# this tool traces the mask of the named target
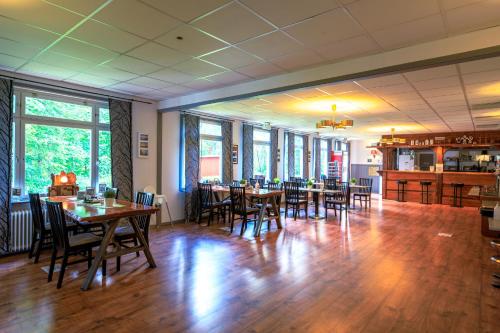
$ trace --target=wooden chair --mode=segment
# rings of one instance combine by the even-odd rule
[[[237,187],[231,186],[230,189],[231,214],[230,217],[230,232],[233,233],[234,223],[237,214],[240,216],[236,219],[242,219],[242,224],[240,234],[242,236],[247,227],[248,222],[252,221],[255,222],[256,220],[256,216],[259,211],[258,207],[254,207],[247,204],[247,200],[245,191],[245,187]],[[254,219],[249,219],[249,215],[254,214]]]
[[[126,243],[133,243],[134,247],[138,245],[138,240],[136,235],[131,225],[127,224],[126,226],[118,226],[115,230],[114,239],[119,247],[128,247]],[[146,206],[153,206],[155,194],[146,192],[136,192],[134,203]],[[151,215],[145,215],[141,216],[137,216],[135,217],[147,243],[149,244],[149,231],[150,221]],[[117,271],[120,271],[121,263],[121,257],[117,255],[116,260],[116,267]],[[103,275],[105,275],[105,264],[103,264]],[[139,252],[136,252],[136,256],[139,257]]]
[[[270,190],[277,190],[282,191],[283,189],[283,184],[281,183],[278,184],[273,182],[269,182],[267,185],[267,189]],[[278,214],[280,214],[282,196],[280,195],[275,197],[276,206],[278,211]],[[268,215],[269,216],[271,216],[271,212],[273,212],[272,203],[268,203],[267,207],[266,208]],[[270,227],[270,221],[268,221],[268,230]]]
[[[38,193],[29,193],[30,209],[31,210],[33,227],[32,241],[29,253],[29,258],[35,257],[34,263],[38,263],[40,254],[45,241],[50,239],[52,237],[50,224],[45,224],[45,220],[41,206],[40,197]],[[77,226],[75,223],[67,222],[66,226],[68,230],[75,231]]]
[[[216,214],[220,219],[221,215],[225,224],[226,208],[230,206],[230,201],[225,200],[219,201],[214,201],[214,195],[211,184],[198,183],[198,199],[199,203],[198,220],[198,224],[202,223],[201,222],[202,215],[208,212],[209,213],[208,222],[208,227]]]
[[[97,247],[101,244],[102,238],[90,233],[85,233],[79,234],[69,237],[63,207],[61,202],[52,202],[48,201],[46,202],[53,240],[53,247],[48,277],[48,281],[51,283],[58,251],[63,251],[62,259],[63,258],[57,284],[57,289],[61,288],[64,275],[67,265],[87,261],[89,269],[92,262],[92,248]],[[78,260],[73,262],[68,263],[68,257],[72,255],[80,255],[80,253],[86,253],[86,258],[82,260]]]
[[[295,221],[302,205],[303,205],[307,217],[308,209],[308,200],[301,198],[299,188],[299,183],[295,182],[284,182],[285,198],[285,216],[287,216],[288,206],[292,206],[294,219]]]
[[[360,188],[357,192],[353,194],[353,207],[355,208],[356,199],[357,200],[359,200],[361,208],[362,206],[363,208],[363,201],[365,204],[365,211],[369,205],[370,209],[371,207],[371,199],[372,185],[373,179],[367,178],[359,178],[359,185],[366,186],[368,187],[364,188]]]
[[[325,193],[325,217],[327,219],[328,209],[334,209],[335,216],[337,216],[337,205],[340,211],[340,219],[342,219],[342,210],[345,209],[346,217],[347,218],[348,211],[349,195],[349,186],[347,182],[343,182],[338,184],[336,189],[340,191],[339,193]]]
[[[326,178],[323,180],[324,184],[324,189],[332,190],[336,190],[337,189],[337,185],[338,183],[337,178],[333,177],[334,178]],[[326,207],[326,199],[328,196],[332,197],[332,194],[325,193],[323,196],[323,206]]]
[[[257,183],[259,183],[259,187],[262,188],[264,188],[264,184],[265,180],[264,178],[251,178],[250,177],[249,182],[252,187],[255,187]]]

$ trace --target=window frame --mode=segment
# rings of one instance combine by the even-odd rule
[[[258,129],[254,128],[253,133],[253,140],[252,155],[252,159],[255,150],[255,146],[258,145],[264,145],[269,147],[268,166],[268,173],[269,174],[265,175],[267,180],[271,181],[271,131],[269,130],[262,129],[258,128]],[[258,132],[265,132],[269,134],[269,141],[257,140],[255,140],[255,134],[256,130]],[[255,163],[254,163],[252,172],[255,177]]]
[[[90,169],[91,182],[90,186],[97,188],[99,181],[98,153],[99,145],[99,131],[110,131],[110,124],[99,123],[99,108],[109,109],[109,105],[104,101],[73,96],[19,87],[14,87],[14,94],[16,97],[16,111],[14,114],[14,121],[16,129],[14,138],[15,142],[16,165],[14,166],[15,170],[15,181],[13,186],[17,188],[21,188],[22,195],[26,195],[25,183],[26,179],[25,170],[26,170],[25,147],[25,128],[27,124],[75,128],[82,129],[86,129],[91,131],[91,171]],[[33,115],[26,114],[26,107],[25,98],[32,97],[51,100],[64,103],[69,103],[90,106],[92,107],[92,116],[91,121],[83,121]]]
[[[298,170],[297,169],[296,160],[298,156],[299,160],[303,163],[299,163],[299,174],[294,173],[294,177],[297,177],[304,178],[304,136],[295,134],[294,143],[294,157],[295,161],[294,162],[294,171]],[[299,145],[297,143],[299,140],[296,139],[300,138],[302,142],[301,145],[300,150],[301,148],[301,154],[296,155],[295,153],[298,148]]]
[[[200,118],[199,125],[200,140],[199,145],[200,145],[199,150],[199,172],[198,177],[199,181],[202,181],[201,176],[201,146],[203,140],[213,141],[217,141],[221,143],[221,147],[220,166],[220,174],[219,181],[222,181],[224,175],[223,164],[223,151],[222,153],[223,146],[222,123],[219,121],[208,119]],[[202,134],[201,131],[202,123],[214,124],[221,127],[221,136],[216,135]]]

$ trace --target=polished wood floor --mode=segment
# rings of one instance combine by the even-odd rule
[[[445,206],[375,201],[371,210],[366,212],[357,210],[350,214],[349,221],[341,223],[332,216],[328,221],[298,220],[287,219],[283,230],[276,230],[274,223],[269,233],[264,228],[260,239],[253,239],[250,228],[242,239],[235,233],[230,237],[222,224],[209,227],[194,225],[163,226],[151,235],[152,250],[159,268],[148,269],[144,256],[127,255],[122,262],[122,270],[117,274],[112,263],[108,265],[109,276],[105,279],[98,275],[90,291],[82,293],[79,289],[86,272],[86,263],[70,266],[61,290],[56,290],[55,282],[48,284],[42,267],[48,265],[48,250],[38,265],[31,263],[25,255],[0,259],[0,332],[318,332],[500,332],[500,291],[490,287],[490,274],[499,269],[488,258],[495,252],[480,235],[479,212],[474,208],[452,208]],[[451,234],[451,237],[439,236],[439,233]]]

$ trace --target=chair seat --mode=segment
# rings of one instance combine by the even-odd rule
[[[135,235],[135,232],[133,228],[129,225],[125,226],[118,226],[115,230],[115,236],[120,237],[132,236]]]
[[[365,197],[371,196],[371,193],[364,193],[360,192],[358,193],[354,193],[354,196],[367,196]]]
[[[398,182],[397,180],[398,184],[407,184],[408,183],[407,180],[398,180]]]
[[[303,204],[308,203],[308,201],[304,199],[297,199],[299,200],[293,199],[288,199],[286,202],[286,203],[291,204]]]
[[[98,245],[102,241],[102,237],[97,236],[91,233],[82,233],[69,237],[69,241],[70,247],[79,247],[94,244]]]
[[[257,207],[247,207],[246,209],[246,213],[249,214],[257,213],[261,210]],[[235,211],[235,213],[239,215],[243,214],[243,212]]]
[[[347,200],[345,199],[334,199],[332,200],[326,200],[326,203],[343,204],[347,204]]]
[[[425,186],[429,186],[433,183],[430,181],[421,181],[420,184]]]

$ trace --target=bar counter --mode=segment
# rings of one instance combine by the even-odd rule
[[[469,195],[469,191],[475,186],[494,186],[496,182],[496,176],[492,173],[470,172],[453,172],[447,171],[440,173],[425,171],[380,170],[379,173],[382,177],[382,195],[384,199],[397,200],[398,180],[407,180],[407,184],[405,187],[405,200],[412,202],[421,202],[421,181],[430,181],[429,192],[429,201],[435,204],[443,204],[450,205],[453,201],[453,190],[452,183],[463,183],[462,194],[462,202],[463,206],[474,207],[481,207],[481,201],[479,197]]]

